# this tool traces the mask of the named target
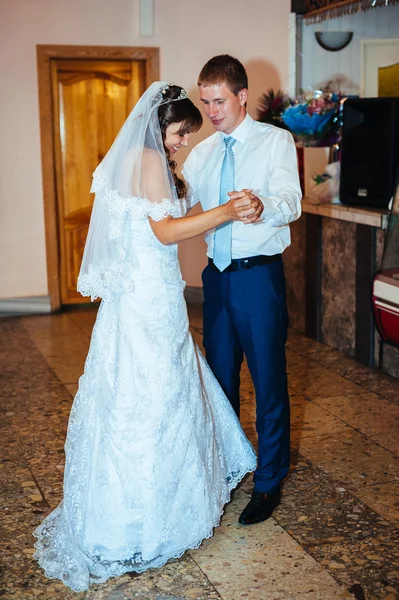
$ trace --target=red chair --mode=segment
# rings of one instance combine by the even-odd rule
[[[396,194],[391,210],[388,223],[388,227],[385,239],[383,258],[380,270],[373,279],[372,298],[373,310],[376,324],[380,337],[380,355],[379,366],[382,367],[383,349],[384,344],[387,343],[399,348],[399,185]]]
[[[386,342],[399,347],[399,269],[392,269],[377,274],[374,279],[373,284],[373,293],[372,297],[374,314],[379,333],[382,339]]]

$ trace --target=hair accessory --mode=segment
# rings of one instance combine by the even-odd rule
[[[171,102],[180,100],[187,99],[189,98],[187,89],[182,88],[178,97],[176,98],[168,99],[161,102],[161,105],[164,104]],[[161,90],[162,95],[165,95],[167,90],[169,89],[169,85],[167,86]]]
[[[186,99],[190,96],[188,96],[188,92],[187,90],[182,88],[180,94],[176,100]]]

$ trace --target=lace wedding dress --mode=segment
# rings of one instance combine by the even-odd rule
[[[242,430],[234,412],[190,334],[176,245],[162,246],[153,233],[147,217],[159,220],[169,214],[178,217],[176,206],[166,200],[155,205],[141,198],[123,199],[109,195],[103,201],[111,217],[110,226],[119,239],[124,231],[120,261],[111,266],[112,278],[96,281],[103,299],[93,331],[89,352],[71,412],[65,449],[64,500],[33,533],[37,538],[35,556],[48,577],[60,579],[76,592],[129,571],[141,572],[151,567],[159,567],[171,558],[181,556],[187,549],[198,547],[219,523],[224,506],[229,500],[231,491],[246,473],[256,468],[256,456]],[[89,272],[80,276],[80,292],[91,295],[91,281],[97,274]],[[97,172],[97,187],[102,187],[101,174]]]

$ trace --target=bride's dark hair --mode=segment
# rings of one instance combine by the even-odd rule
[[[203,121],[201,114],[198,108],[194,105],[190,99],[186,98],[180,100],[176,100],[181,93],[183,88],[175,85],[170,85],[163,93],[164,100],[158,109],[158,115],[163,142],[165,139],[167,127],[173,123],[181,123],[181,127],[177,133],[183,135],[187,133],[198,131],[202,125]],[[175,174],[176,162],[170,158],[169,150],[165,147],[165,151],[179,198],[185,197],[187,190],[184,181]]]

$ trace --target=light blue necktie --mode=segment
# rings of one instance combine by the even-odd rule
[[[218,269],[222,271],[230,265],[231,261],[232,222],[230,221],[217,227],[214,236],[213,262]],[[234,191],[234,174],[235,170],[234,155],[232,148],[236,140],[231,137],[225,137],[224,141],[226,148],[221,171],[220,190],[219,205],[225,204],[229,199],[228,192]]]

